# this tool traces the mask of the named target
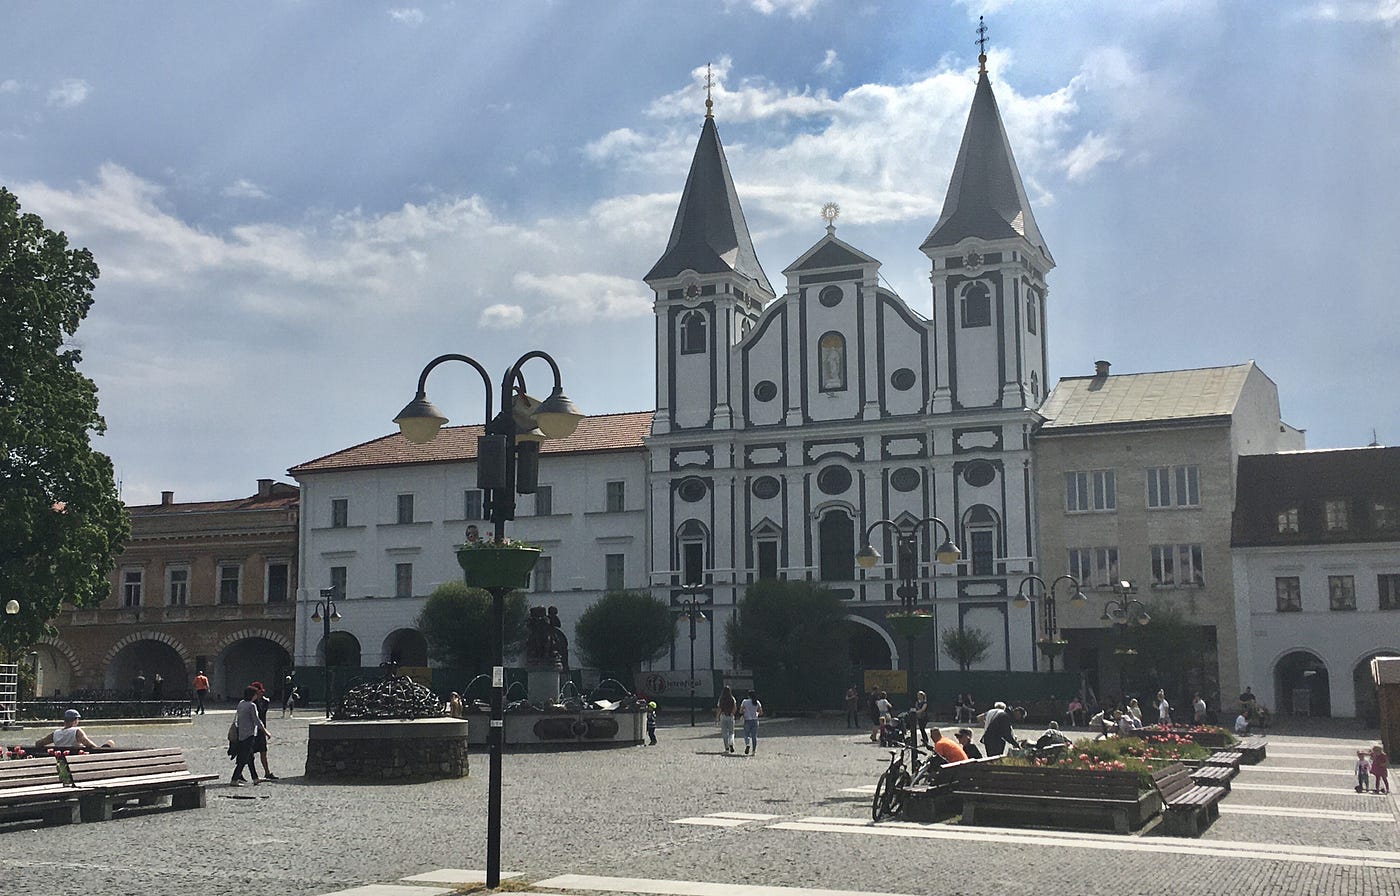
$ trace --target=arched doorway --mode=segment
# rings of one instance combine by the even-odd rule
[[[1331,717],[1329,674],[1325,663],[1310,651],[1296,650],[1282,657],[1275,665],[1274,674],[1276,713],[1280,715],[1308,715],[1322,717]]]
[[[1355,717],[1369,727],[1379,727],[1379,708],[1377,688],[1371,674],[1370,661],[1377,657],[1392,657],[1398,654],[1394,651],[1379,651],[1362,658],[1353,669],[1352,678],[1355,713]]]
[[[416,629],[406,628],[395,630],[386,637],[382,647],[383,661],[396,663],[400,666],[421,668],[428,666],[427,643],[423,634]]]
[[[141,699],[152,699],[157,673],[162,677],[161,697],[168,700],[188,692],[190,674],[180,653],[170,644],[155,639],[139,639],[120,647],[108,663],[103,676],[104,688],[119,695],[137,696]],[[136,695],[138,678],[144,680],[140,686],[142,693]]]
[[[36,688],[40,697],[58,696],[69,693],[73,689],[74,675],[73,665],[63,651],[52,645],[40,643],[33,648],[38,657],[38,673],[36,681]]]
[[[328,647],[324,640],[318,648],[318,658],[322,664],[335,667],[353,667],[357,672],[362,666],[362,652],[360,643],[354,635],[344,631],[336,631],[331,633]]]
[[[281,645],[267,638],[253,636],[236,640],[226,646],[217,659],[211,684],[216,696],[231,700],[241,699],[244,688],[255,681],[262,683],[270,697],[275,700],[281,700],[281,686],[284,678],[292,666],[291,655]]]

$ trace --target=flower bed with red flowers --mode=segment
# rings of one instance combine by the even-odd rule
[[[1152,773],[1161,766],[1175,762],[1190,762],[1203,760],[1211,754],[1211,750],[1194,742],[1189,736],[1173,733],[1161,733],[1140,737],[1126,737],[1101,740],[1081,739],[1056,756],[1045,758],[1010,757],[1002,761],[1007,764],[1068,770],[1117,771],[1131,772],[1137,775],[1140,790],[1152,789]]]

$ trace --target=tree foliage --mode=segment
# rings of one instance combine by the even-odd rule
[[[1129,688],[1149,696],[1159,688],[1166,690],[1175,705],[1187,706],[1190,695],[1187,691],[1187,672],[1204,666],[1204,645],[1200,627],[1191,623],[1177,607],[1154,601],[1147,607],[1151,621],[1143,625],[1131,625],[1122,631],[1120,655]]]
[[[430,658],[451,667],[467,670],[474,674],[489,672],[492,660],[490,634],[492,598],[486,591],[472,588],[459,581],[451,581],[438,586],[429,596],[415,622],[416,627],[424,634]],[[504,606],[504,643],[506,656],[519,652],[525,640],[527,607],[525,595],[514,590],[506,596]]]
[[[958,664],[960,670],[966,672],[974,664],[985,658],[991,646],[991,639],[983,630],[972,628],[956,628],[950,627],[943,630],[940,638],[944,652]]]
[[[17,598],[22,612],[1,622],[7,647],[22,647],[41,638],[65,601],[80,607],[94,606],[109,594],[109,573],[129,531],[129,519],[118,496],[111,459],[91,447],[91,436],[105,432],[94,383],[78,371],[82,354],[69,342],[92,305],[97,266],[87,249],[69,249],[65,235],[48,230],[39,216],[21,213],[17,196],[0,186],[0,604]]]
[[[626,674],[634,682],[641,665],[665,654],[674,637],[676,621],[666,604],[648,593],[637,591],[620,591],[606,594],[585,611],[575,627],[576,645],[585,663],[604,671]]]
[[[753,670],[786,673],[788,677],[809,675],[818,678],[835,665],[838,673],[844,674],[847,649],[847,633],[843,624],[847,611],[845,603],[832,591],[816,583],[790,580],[764,580],[747,587],[737,614],[726,627],[726,642],[730,652]]]

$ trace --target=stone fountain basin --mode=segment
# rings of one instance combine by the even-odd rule
[[[331,720],[311,722],[308,731],[306,778],[314,780],[417,781],[468,776],[468,752],[469,726],[467,720],[452,718],[429,718],[412,720]]]
[[[521,749],[582,749],[619,746],[633,746],[644,742],[645,713],[640,711],[612,711],[586,710],[581,712],[549,712],[513,711],[505,715],[504,740],[506,746]],[[469,724],[468,742],[473,746],[487,745],[490,718],[488,713],[471,713],[465,721]]]

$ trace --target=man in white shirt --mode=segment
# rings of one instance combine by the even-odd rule
[[[763,714],[763,708],[754,690],[749,690],[745,699],[741,704],[741,713],[743,717],[743,734],[745,746],[745,755],[756,752],[758,733],[758,720]]]
[[[91,750],[108,749],[115,747],[114,741],[110,739],[99,746],[88,737],[79,725],[81,718],[79,711],[70,708],[64,712],[64,727],[55,730],[37,742],[35,747],[41,750],[51,747],[56,750],[64,750],[75,751],[79,749]]]

